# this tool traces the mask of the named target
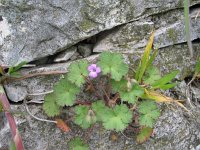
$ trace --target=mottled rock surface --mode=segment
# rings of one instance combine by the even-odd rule
[[[151,150],[155,149],[162,150],[172,150],[176,149],[187,150],[198,150],[198,146],[200,141],[200,125],[199,127],[200,119],[199,114],[200,112],[198,106],[191,109],[188,107],[194,115],[189,114],[182,110],[178,107],[174,105],[168,105],[168,107],[164,106],[161,107],[162,111],[162,114],[155,126],[154,133],[148,141],[143,144],[137,144],[135,140],[135,134],[129,130],[124,132],[126,137],[122,134],[104,130],[100,125],[96,124],[92,132],[90,131],[80,129],[80,128],[72,123],[67,124],[71,127],[71,132],[67,133],[63,133],[60,129],[56,128],[56,125],[52,123],[47,123],[38,121],[32,118],[28,115],[20,115],[16,116],[17,123],[23,139],[26,149],[37,150],[45,149],[52,150],[58,149],[56,150],[68,149],[68,143],[72,138],[76,136],[80,136],[84,138],[90,135],[88,141],[91,150],[132,150]],[[0,131],[0,148],[7,147],[11,137],[8,125],[7,123]],[[29,108],[34,115],[41,118],[46,118],[40,106],[36,105],[28,105]],[[17,106],[12,106],[13,111],[14,110],[26,112],[25,108],[22,104]],[[68,118],[66,111],[61,117],[66,121]],[[113,141],[111,137],[113,133],[117,138]],[[180,93],[183,95],[185,93]]]
[[[65,62],[69,60],[77,51],[77,47],[75,46],[73,46],[71,47],[57,55],[54,60],[54,62]]]
[[[91,55],[92,54],[93,46],[92,44],[81,44],[79,45],[78,46],[78,51],[83,57],[87,57]]]
[[[16,1],[10,0],[0,0],[0,15],[3,19],[0,24],[1,28],[0,45],[0,64],[9,65],[15,64],[24,60],[31,61],[47,56],[52,55],[69,47],[74,44],[100,32],[128,22],[154,14],[160,14],[158,13],[178,8],[182,8],[183,5],[182,0],[165,0],[157,1],[153,0],[149,1],[143,0],[139,2],[136,0],[108,0],[97,1],[95,0],[57,0],[59,1],[47,0],[34,1],[32,0],[20,0]],[[193,0],[192,5],[199,3],[199,0]]]
[[[155,29],[155,37],[154,46],[159,48],[158,55],[154,63],[161,71],[163,75],[173,70],[179,70],[180,73],[177,79],[182,80],[186,77],[191,75],[194,70],[194,61],[190,57],[188,47],[186,43],[184,27],[183,0],[100,0],[0,0],[0,65],[12,65],[25,60],[36,65],[36,67],[19,70],[23,74],[29,74],[49,72],[54,71],[65,73],[71,62],[81,59],[86,59],[93,63],[95,62],[100,52],[107,50],[114,51],[118,51],[123,53],[127,63],[134,66],[138,61],[142,54],[151,32]],[[158,150],[200,150],[200,117],[199,100],[200,95],[198,86],[192,86],[189,99],[185,94],[186,88],[186,84],[183,80],[174,91],[167,91],[166,93],[179,99],[187,100],[186,106],[192,113],[192,115],[187,113],[176,106],[167,107],[162,105],[162,114],[155,126],[154,133],[148,142],[140,145],[135,142],[135,135],[128,131],[123,132],[127,137],[119,133],[104,130],[100,125],[95,125],[88,142],[91,150]],[[62,133],[54,124],[37,121],[26,114],[15,116],[22,137],[27,150],[57,150],[68,149],[67,143],[72,137],[77,136],[85,137],[89,134],[72,123],[68,123],[72,130],[70,133]],[[45,76],[41,75],[26,79],[5,84],[4,86],[9,99],[14,102],[21,102],[26,99],[30,102],[42,103],[44,99],[44,93],[51,91],[53,86],[63,75],[60,74]],[[192,20],[192,28],[191,32],[193,43],[195,58],[200,55],[200,17],[197,15],[200,11],[199,6],[200,0],[192,0],[190,13]],[[0,113],[0,149],[8,147],[11,135],[9,128],[4,116]],[[46,118],[40,104],[36,105],[29,104],[29,108],[33,114],[42,118]],[[26,112],[24,105],[12,105],[13,110]],[[65,120],[69,119],[66,111],[61,117]],[[79,96],[89,99],[88,95],[81,92]],[[117,138],[115,141],[111,140],[112,134],[116,134]]]
[[[144,21],[144,20],[137,21],[130,23],[127,24],[117,28],[113,29],[112,32],[106,32],[99,37],[98,42],[94,47],[94,52],[101,52],[107,50],[125,52],[133,53],[140,50],[145,47],[148,41],[149,35],[155,28],[155,36],[154,45],[158,48],[168,47],[169,46],[186,42],[185,32],[184,17],[183,10],[177,9],[173,10],[171,10],[167,12],[160,15],[151,16]],[[199,7],[198,9],[194,9],[191,14],[192,18],[191,37],[192,41],[200,38],[200,17],[197,17],[197,15],[200,10]]]

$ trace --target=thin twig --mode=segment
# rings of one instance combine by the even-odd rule
[[[192,78],[187,85],[188,86],[196,79],[196,75],[198,74],[195,73]]]
[[[10,77],[5,80],[8,82],[9,82],[21,80],[33,77],[38,76],[51,75],[60,74],[64,74],[68,72],[66,71],[49,71],[47,72],[43,72],[31,74],[27,74],[23,76],[18,78],[14,77]]]
[[[129,109],[132,111],[134,111],[136,108],[136,104],[135,104]]]
[[[102,89],[102,90],[109,101],[110,101],[110,99],[108,95],[102,86],[101,85]]]
[[[35,103],[40,104],[44,103],[44,99],[39,99],[35,100],[31,100],[25,103],[27,103],[27,104],[31,103]]]
[[[109,101],[109,106],[115,106],[117,101],[120,97],[119,93],[116,93],[114,97]]]
[[[53,92],[53,90],[48,91],[39,93],[36,93],[28,94],[28,96],[32,96],[45,95]]]
[[[57,121],[50,120],[44,119],[39,118],[33,115],[30,111],[27,105],[26,100],[24,100],[25,107],[29,115],[33,117],[35,119],[40,121],[53,123],[57,124]]]

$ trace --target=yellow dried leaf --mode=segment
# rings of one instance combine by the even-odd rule
[[[172,98],[165,96],[157,92],[153,91],[148,91],[146,88],[145,91],[145,96],[144,94],[145,98],[150,99],[152,99],[159,103],[164,102],[169,102],[167,103],[174,101]]]
[[[149,91],[146,89],[145,88],[145,93],[143,97],[143,98],[148,99],[154,100],[159,103],[175,103],[179,106],[181,107],[188,112],[191,112],[181,103],[179,102],[183,100],[175,100],[170,97],[168,97],[164,95],[163,95],[160,93],[153,91]]]
[[[148,42],[143,55],[141,61],[141,63],[136,73],[136,78],[140,83],[141,81],[143,76],[148,65],[150,53],[151,52],[154,38],[154,31],[151,35],[151,36]]]

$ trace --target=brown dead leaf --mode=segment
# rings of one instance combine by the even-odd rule
[[[58,119],[54,120],[58,122],[56,124],[57,126],[57,127],[61,129],[61,130],[65,132],[69,132],[70,130],[69,126],[61,119]]]

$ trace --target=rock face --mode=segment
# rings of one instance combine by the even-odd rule
[[[109,0],[111,1],[104,0],[100,1],[94,0],[61,0],[55,1],[51,0],[31,1],[33,0],[25,1],[21,0],[17,1],[9,0],[1,0],[0,3],[1,28],[0,45],[0,64],[7,65],[12,65],[24,60],[31,61],[47,56],[52,55],[55,53],[63,50],[78,42],[83,40],[102,31],[110,29],[118,25],[122,24],[148,16],[173,9],[180,8],[182,7],[182,0],[172,0],[150,1],[142,0],[139,2],[136,0]],[[194,0],[191,4],[196,4],[200,0]]]
[[[95,62],[99,53],[106,50],[122,52],[128,63],[134,64],[140,57],[149,38],[150,33],[154,30],[155,34],[154,47],[160,48],[156,59],[155,64],[160,69],[163,74],[167,73],[173,70],[180,70],[180,74],[177,78],[181,80],[190,75],[191,75],[194,67],[194,62],[190,57],[188,47],[186,43],[183,7],[183,0],[86,0],[0,0],[0,65],[6,66],[14,65],[24,60],[33,63],[36,67],[19,70],[23,74],[29,74],[53,71],[64,73],[72,62],[81,59],[86,59],[90,62]],[[154,136],[146,143],[139,145],[133,139],[133,135],[125,132],[130,139],[125,138],[122,134],[118,134],[118,141],[110,141],[109,136],[113,133],[103,130],[98,124],[91,134],[89,145],[92,150],[108,150],[117,149],[121,150],[128,149],[132,150],[136,149],[141,150],[145,149],[172,150],[176,149],[187,150],[198,150],[200,139],[200,127],[199,108],[195,107],[191,110],[194,116],[190,116],[182,110],[173,111],[163,107],[162,115],[156,125]],[[17,122],[27,149],[36,150],[47,149],[54,150],[66,149],[67,143],[72,137],[80,135],[85,136],[86,132],[73,124],[69,124],[73,132],[64,134],[52,124],[40,122],[32,119],[27,115],[17,117]],[[14,102],[20,102],[26,99],[38,103],[42,103],[46,92],[50,92],[54,84],[62,77],[61,73],[56,75],[38,76],[22,80],[9,83],[5,83],[4,87],[10,100]],[[190,13],[192,22],[191,39],[192,37],[195,57],[200,55],[200,16],[198,15],[200,11],[200,0],[192,0]],[[10,136],[7,123],[0,125],[0,148],[7,148]],[[29,105],[31,112],[36,115],[42,118],[46,117],[43,113],[41,106],[35,105]],[[187,99],[184,94],[186,83],[181,82],[182,86],[176,89],[180,98]],[[193,98],[199,101],[199,87],[192,87]],[[26,111],[23,105],[13,106],[13,110]],[[0,122],[5,122],[5,118],[0,114]],[[60,116],[67,120],[66,116]]]
[[[142,144],[137,144],[135,141],[135,137],[134,133],[126,132],[125,130],[124,134],[128,137],[126,137],[122,134],[104,130],[100,125],[96,124],[94,128],[90,133],[89,141],[89,145],[91,150],[114,150],[112,149],[121,150],[127,149],[130,150],[142,150],[146,149],[171,150],[177,149],[186,150],[198,150],[198,146],[200,139],[200,129],[199,122],[200,124],[199,109],[197,108],[190,109],[194,115],[190,115],[175,106],[171,105],[172,109],[162,106],[162,115],[159,119],[155,126],[154,133],[150,139],[146,142]],[[47,123],[36,120],[27,115],[26,116],[22,115],[20,116],[16,117],[18,123],[19,131],[21,131],[23,141],[26,149],[37,150],[46,149],[53,150],[58,149],[56,150],[68,149],[68,143],[72,138],[76,136],[80,136],[83,138],[88,135],[88,131],[80,129],[80,128],[72,123],[68,123],[72,131],[68,133],[63,133],[60,129],[56,128],[56,125],[52,123]],[[5,126],[0,130],[0,148],[7,148],[10,141],[10,134],[8,125],[5,122]],[[28,107],[35,116],[42,118],[46,118],[46,117],[41,110],[41,107],[34,105],[29,105]],[[22,104],[17,106],[12,106],[13,111],[19,111],[26,112],[25,108]],[[116,140],[112,140],[111,135],[113,134],[118,137]],[[66,114],[61,117],[65,120],[68,119]]]
[[[57,56],[56,57],[54,60],[54,62],[65,62],[69,60],[76,52],[77,51],[77,47],[73,46],[71,47],[67,50],[65,50],[65,51],[61,53]]]
[[[136,51],[141,50],[141,48],[144,48],[147,43],[149,36],[153,29],[155,29],[155,39],[154,44],[158,49],[170,46],[176,44],[178,44],[186,42],[185,31],[184,18],[183,11],[178,9],[174,9],[176,10],[171,10],[163,14],[164,15],[151,16],[146,19],[147,21],[142,20],[129,23],[120,27],[115,29],[111,32],[103,34],[99,38],[98,42],[94,47],[94,52],[100,52],[104,51],[108,49],[112,51],[118,51],[132,53]],[[200,18],[196,17],[200,9],[194,9],[191,14],[192,18],[192,22],[191,39],[194,40],[200,38]],[[151,21],[151,20],[155,20],[156,21]],[[168,20],[165,19],[168,18]]]

